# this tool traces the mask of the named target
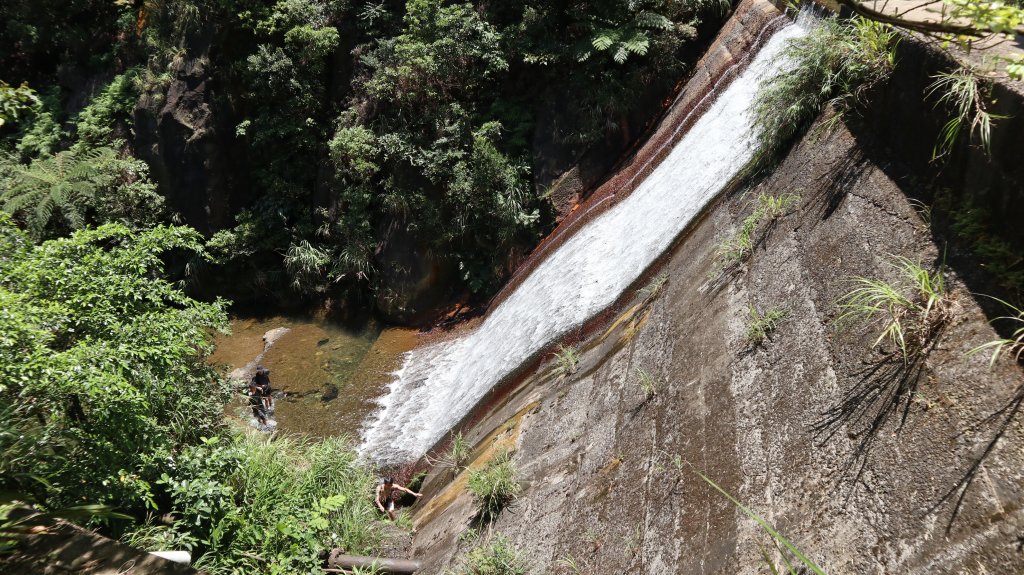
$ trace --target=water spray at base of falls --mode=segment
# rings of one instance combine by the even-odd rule
[[[805,26],[790,24],[771,37],[746,68],[722,93],[633,192],[580,228],[543,259],[474,330],[455,338],[409,351],[384,396],[379,399],[380,409],[366,422],[360,453],[381,464],[398,464],[419,458],[460,421],[492,388],[541,351],[611,305],[658,258],[755,155],[756,147],[749,107],[761,84],[787,67],[781,55],[787,41],[806,34]]]

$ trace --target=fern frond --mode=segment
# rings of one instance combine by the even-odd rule
[[[618,42],[621,37],[621,32],[614,30],[601,30],[591,39],[591,44],[593,48],[599,51],[606,51]]]
[[[641,56],[645,55],[647,53],[649,46],[649,39],[646,34],[641,32],[634,35],[630,38],[622,42],[622,47],[629,52]]]
[[[654,12],[646,11],[642,11],[636,14],[634,21],[636,26],[642,28],[667,31],[672,29],[674,25],[672,21],[663,15]]]

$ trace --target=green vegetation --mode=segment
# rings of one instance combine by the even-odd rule
[[[748,341],[755,345],[759,345],[775,331],[781,321],[789,316],[790,310],[784,307],[773,307],[762,313],[757,310],[754,306],[749,306],[749,321],[747,326],[746,335]]]
[[[947,294],[943,266],[933,272],[901,255],[892,258],[890,265],[897,275],[897,281],[892,283],[873,278],[855,277],[849,281],[856,287],[839,299],[840,316],[836,319],[840,326],[853,321],[876,325],[880,331],[873,347],[887,340],[900,349],[905,361],[912,352],[925,350],[937,334],[952,319],[955,304]]]
[[[525,575],[530,572],[529,562],[521,556],[518,550],[512,546],[506,537],[501,534],[497,534],[489,537],[487,541],[479,543],[468,552],[463,559],[460,566],[455,571],[449,571],[447,575]]]
[[[148,168],[144,162],[134,159],[121,159],[112,147],[103,146],[94,148],[77,147],[52,155],[42,156],[27,165],[14,162],[0,168],[0,190],[0,208],[12,215],[35,239],[57,237],[96,223],[117,223],[138,229],[158,224],[163,214],[163,198],[156,193],[154,185],[147,180]]]
[[[1014,326],[1011,337],[998,339],[990,341],[969,351],[969,355],[992,349],[990,364],[994,364],[1001,357],[1009,357],[1014,361],[1019,362],[1024,352],[1024,311],[1013,305],[1001,300],[997,300],[1011,310],[1011,315],[996,318],[993,322],[1005,321]]]
[[[658,381],[648,372],[642,368],[637,367],[635,371],[637,384],[643,394],[646,402],[653,399],[657,393],[658,389]]]
[[[904,9],[902,16],[898,10],[888,10],[886,5],[881,6],[861,0],[838,0],[839,4],[852,10],[855,14],[932,38],[944,50],[958,48],[969,53],[979,42],[1012,39],[1014,35],[1024,33],[1024,5],[1018,0],[1008,2],[981,0],[943,0],[941,7],[934,9],[932,17],[925,18]],[[989,58],[990,73],[1004,75],[1017,80],[1024,79],[1024,55],[994,55]]]
[[[13,124],[17,122],[41,103],[34,90],[23,84],[16,88],[9,85],[5,82],[0,81],[0,129],[6,124]]]
[[[453,472],[457,473],[464,469],[469,460],[472,455],[473,446],[469,444],[461,432],[451,435],[451,442],[446,452],[440,457],[435,459],[428,456],[427,459],[431,465],[440,465],[452,469]]]
[[[799,194],[787,193],[777,196],[762,193],[755,199],[753,211],[742,222],[739,230],[733,235],[721,241],[718,245],[716,252],[716,259],[709,274],[709,278],[714,279],[718,278],[730,268],[739,264],[752,254],[755,245],[761,233],[777,220],[786,214],[788,210],[797,204],[800,198]]]
[[[24,418],[32,419],[55,456],[46,458],[40,453],[26,461],[23,471],[44,478],[46,484],[19,480],[6,487],[32,495],[31,499],[55,508],[85,503],[107,503],[132,511],[154,506],[149,481],[139,475],[152,464],[152,458],[218,431],[222,405],[229,392],[205,363],[212,330],[225,328],[224,302],[202,303],[188,298],[171,283],[160,278],[165,253],[203,252],[198,234],[187,229],[161,227],[138,233],[112,224],[35,246],[5,217],[0,220],[0,333],[0,397],[22,406]]]
[[[448,453],[448,457],[454,470],[461,470],[469,460],[472,453],[472,447],[464,438],[462,433],[459,432],[453,436],[452,443]]]
[[[570,346],[560,345],[558,350],[553,353],[556,364],[555,371],[556,375],[563,376],[567,376],[573,374],[577,370],[580,360],[580,354],[578,348],[574,346]]]
[[[0,215],[0,403],[3,407],[0,429],[1,530],[11,532],[50,516],[94,520],[113,536],[124,532],[129,542],[148,547],[181,546],[192,550],[199,566],[211,573],[230,573],[242,568],[266,572],[319,573],[318,552],[331,544],[366,553],[376,546],[369,472],[355,463],[355,454],[339,440],[310,444],[281,438],[271,444],[259,439],[238,437],[224,426],[223,408],[232,391],[207,363],[212,331],[226,327],[225,302],[203,303],[189,298],[164,277],[165,262],[204,256],[200,236],[188,228],[158,227],[139,232],[111,224],[36,245],[5,215]],[[41,512],[28,520],[8,521],[8,512],[21,502],[34,504]],[[176,519],[173,525],[139,523],[169,513]]]
[[[762,554],[772,573],[782,572],[791,575],[796,575],[803,573],[805,569],[817,575],[825,575],[824,570],[818,566],[815,562],[806,556],[803,552],[752,510],[745,506],[724,489],[701,472],[693,469],[696,474],[713,488],[724,496],[734,505],[748,517],[756,522],[770,536],[777,546],[780,545],[794,557],[800,568],[795,567],[786,554],[781,554],[786,570],[783,571],[774,565],[762,548]]]
[[[0,84],[0,151],[18,151],[8,162],[41,170],[57,162],[95,170],[94,151],[131,163],[138,144],[160,137],[162,146],[155,175],[203,164],[210,134],[232,166],[230,176],[209,162],[202,177],[224,184],[234,222],[211,237],[212,271],[233,277],[239,291],[284,294],[288,290],[316,298],[341,296],[358,302],[389,289],[388,278],[406,265],[378,247],[392,240],[438,256],[454,271],[456,287],[471,292],[491,293],[505,276],[510,254],[528,250],[549,221],[547,202],[535,192],[531,164],[539,141],[558,155],[575,158],[587,146],[614,138],[625,117],[644,106],[641,96],[667,92],[685,68],[684,55],[702,21],[721,18],[728,6],[717,0],[574,0],[555,4],[533,1],[440,3],[426,0],[375,2],[332,0],[148,0],[130,3],[101,0],[11,0],[0,12],[7,25],[0,32],[0,67],[8,84]],[[171,221],[186,200],[175,198],[166,214],[137,164],[130,180],[101,185],[104,190],[24,195],[5,209],[46,237],[62,236],[83,226],[117,221],[133,228]],[[190,74],[188,101],[171,101],[178,108],[202,100],[202,117],[178,116],[196,130],[194,134],[155,133],[150,121]],[[71,89],[59,86],[62,76],[107,81]],[[89,199],[99,194],[124,204],[112,213]],[[181,183],[162,181],[161,192],[192,197]],[[34,197],[48,194],[50,206],[36,214]],[[216,78],[216,91],[200,83],[205,77]],[[557,124],[547,117],[553,108],[559,116]],[[103,177],[126,172],[109,168]]]
[[[480,505],[480,518],[482,522],[488,523],[493,522],[502,511],[517,498],[521,490],[517,468],[510,452],[501,450],[482,468],[471,471],[468,480],[468,488]]]
[[[871,88],[886,80],[893,69],[895,56],[896,32],[886,25],[863,18],[856,18],[846,21],[831,18],[823,20],[807,36],[790,41],[782,57],[792,62],[792,70],[774,77],[758,94],[753,104],[754,124],[761,148],[755,165],[766,166],[774,162],[826,107],[831,107],[834,112],[832,123],[863,105]]]
[[[645,286],[637,290],[637,293],[645,300],[652,300],[659,295],[668,281],[669,277],[667,273],[661,273],[654,278]]]
[[[973,71],[965,68],[960,68],[953,71],[940,74],[934,77],[934,81],[927,89],[927,96],[937,98],[936,106],[944,106],[952,110],[952,116],[944,126],[933,152],[933,159],[949,154],[960,135],[964,126],[968,126],[969,138],[973,138],[976,132],[981,145],[986,152],[990,152],[991,141],[991,128],[994,120],[1001,118],[988,112],[986,101],[990,99],[990,84]]]
[[[344,440],[333,438],[314,443],[284,437],[270,442],[259,436],[205,439],[169,458],[168,465],[175,475],[162,474],[157,483],[165,487],[172,502],[169,510],[175,518],[173,525],[147,524],[126,536],[127,542],[144,549],[188,548],[196,555],[194,567],[212,574],[252,571],[274,573],[319,573],[321,562],[317,555],[321,550],[339,547],[352,554],[366,554],[375,549],[380,536],[375,529],[376,512],[367,494],[372,492],[374,477],[356,461],[356,455]]]
[[[567,555],[556,560],[556,565],[565,569],[565,571],[574,575],[584,575],[589,572],[584,567],[586,561],[578,559],[572,555]]]
[[[979,206],[970,196],[957,200],[948,188],[936,191],[934,202],[929,211],[931,226],[938,226],[941,233],[950,233],[967,247],[971,257],[976,261],[978,266],[991,276],[996,284],[1011,301],[1019,299],[1024,290],[1024,267],[1018,249],[993,229],[993,215],[989,210]]]

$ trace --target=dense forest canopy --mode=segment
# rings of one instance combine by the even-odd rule
[[[115,222],[138,227],[178,221],[196,227],[206,236],[213,259],[206,278],[233,277],[212,289],[245,298],[278,299],[289,295],[397,298],[395,280],[408,266],[390,248],[411,249],[433,261],[451,291],[490,293],[507,273],[511,254],[527,251],[551,222],[551,211],[533,166],[539,153],[562,157],[563,170],[592,144],[634,136],[619,133],[631,112],[651,116],[650,95],[664,95],[681,76],[702,22],[719,20],[730,6],[718,0],[630,0],[470,3],[428,1],[286,0],[266,2],[239,0],[8,1],[0,11],[0,65],[5,71],[5,115],[2,207],[37,238],[53,238],[91,224]]]

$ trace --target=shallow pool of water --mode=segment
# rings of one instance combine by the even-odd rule
[[[400,360],[400,355],[412,345],[412,335],[402,330],[387,330],[382,337],[381,330],[375,323],[356,329],[314,319],[278,316],[263,318],[236,318],[231,321],[231,335],[218,334],[215,340],[217,348],[209,361],[221,366],[226,374],[253,361],[264,349],[263,335],[270,330],[283,327],[290,329],[270,347],[261,363],[269,369],[276,398],[275,413],[279,431],[317,436],[349,435],[356,439],[363,420],[377,407],[374,401],[380,394]],[[227,413],[248,422],[250,416],[243,400],[239,399],[228,404]]]

